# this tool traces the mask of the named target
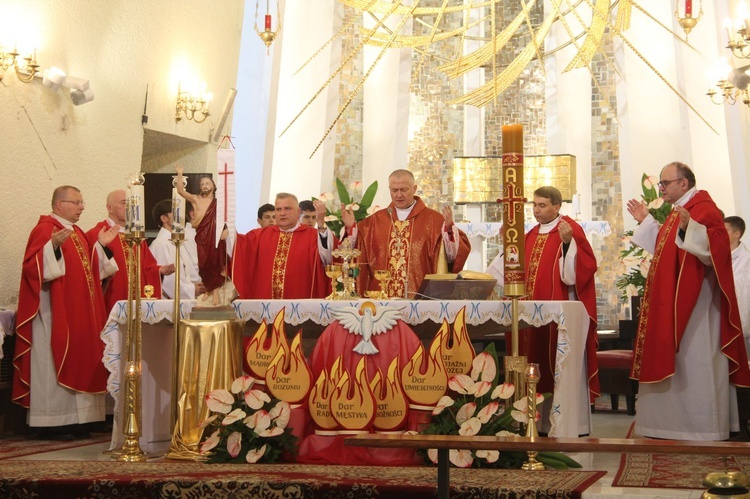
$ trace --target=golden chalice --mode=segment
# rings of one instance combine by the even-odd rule
[[[146,299],[151,299],[154,294],[155,289],[153,285],[145,285],[143,288],[143,292],[145,296]]]
[[[381,290],[380,293],[380,299],[385,300],[389,299],[387,292],[386,293],[388,281],[390,280],[391,274],[389,270],[375,270],[374,275],[375,279],[379,281]]]
[[[332,293],[325,299],[332,300],[336,300],[339,294],[336,290],[337,281],[338,277],[342,275],[342,269],[341,265],[325,265],[325,270],[326,274],[331,280]]]

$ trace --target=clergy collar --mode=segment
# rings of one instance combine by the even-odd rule
[[[300,221],[298,220],[294,227],[293,227],[289,229],[281,229],[279,226],[279,230],[282,232],[286,232],[286,233],[295,231],[300,225]]]
[[[117,224],[110,218],[107,218],[106,221],[109,227],[112,227]],[[120,233],[124,233],[125,229],[123,225],[120,225],[119,231]]]
[[[51,216],[61,223],[64,227],[68,229],[72,229],[75,224],[72,222],[59,216],[59,215],[52,213]]]
[[[558,214],[556,218],[549,222],[545,224],[540,223],[539,233],[541,234],[545,234],[551,232],[558,224],[562,216]]]
[[[406,220],[413,209],[416,206],[417,200],[416,196],[412,203],[408,208],[402,209],[400,209],[394,206],[396,210],[396,215],[398,220],[401,221]]]
[[[697,188],[694,186],[688,190],[684,195],[673,204],[673,206],[683,206],[688,203],[697,192]]]

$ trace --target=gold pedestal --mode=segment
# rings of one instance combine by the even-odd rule
[[[209,416],[209,410],[205,403],[205,396],[211,391],[217,389],[229,389],[233,380],[242,375],[243,330],[244,322],[240,319],[214,321],[194,320],[181,320],[178,331],[178,359],[176,367],[177,387],[177,417],[167,458],[198,461],[206,458],[199,453],[199,447],[203,434],[203,428],[198,428],[199,424]]]

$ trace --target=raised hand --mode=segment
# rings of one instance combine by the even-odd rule
[[[637,199],[632,199],[627,202],[627,208],[628,212],[632,215],[637,222],[640,223],[649,215],[649,211],[645,202],[636,200]]]
[[[573,234],[573,230],[570,224],[562,218],[558,225],[558,231],[563,243],[568,244],[571,242]]]
[[[182,176],[184,171],[184,167],[179,165],[175,165],[174,169],[178,175]]]
[[[103,246],[108,246],[114,239],[118,237],[120,229],[119,225],[116,224],[109,228],[102,228],[98,235],[98,242]]]
[[[691,218],[688,210],[681,206],[674,205],[674,210],[679,214],[680,218],[680,223],[679,228],[683,231],[687,229],[690,218]]]
[[[343,203],[341,206],[342,221],[347,229],[352,228],[356,223],[356,219],[352,209],[350,208],[346,208]]]
[[[316,211],[316,224],[319,229],[326,227],[325,223],[325,219],[326,213],[325,203],[318,199],[312,200]]]
[[[454,224],[453,213],[452,208],[448,205],[444,205],[442,208],[442,213],[445,219],[445,227],[446,231],[451,231]]]
[[[65,228],[58,230],[54,229],[51,236],[51,240],[53,247],[55,250],[61,247],[61,246],[68,238],[73,230]]]

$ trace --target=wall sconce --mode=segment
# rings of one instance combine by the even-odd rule
[[[732,53],[734,57],[747,59],[750,58],[750,15],[746,4],[744,0],[738,4],[736,11],[735,19],[725,18],[724,25],[728,39],[727,47]]]
[[[19,65],[19,54],[16,49],[5,53],[0,46],[0,81],[2,81],[5,73],[11,66],[14,68],[19,80],[25,83],[33,81],[39,67],[36,61],[36,49],[33,54],[20,59],[26,62]]]
[[[194,97],[190,92],[182,90],[178,83],[178,92],[176,108],[175,121],[177,122],[181,121],[183,113],[188,120],[192,120],[198,123],[203,123],[210,114],[208,108],[212,95],[201,92],[200,97]],[[203,117],[199,120],[196,116],[196,113],[200,113]]]
[[[731,68],[725,59],[721,59],[717,73],[719,76],[716,78],[715,83],[711,82],[707,94],[715,105],[722,105],[726,103],[733,105],[738,101],[742,101],[746,105],[750,106],[750,95],[748,85],[750,82],[750,76],[745,71],[750,70],[750,66],[736,69]]]

